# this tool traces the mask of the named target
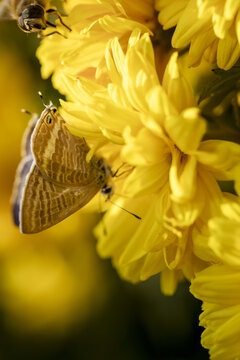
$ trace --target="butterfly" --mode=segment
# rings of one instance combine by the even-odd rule
[[[27,33],[35,32],[39,32],[43,30],[48,26],[56,28],[56,25],[47,20],[47,15],[51,14],[55,14],[58,18],[63,26],[65,26],[70,32],[71,30],[62,20],[60,14],[63,15],[58,10],[53,8],[49,8],[49,0],[2,0],[0,3],[0,19],[5,20],[17,20],[18,25],[21,30]],[[46,35],[41,35],[38,37],[43,37],[48,36],[54,33],[59,33],[58,31],[54,31]]]
[[[113,191],[112,185],[108,185],[108,181],[112,174],[110,167],[105,163],[103,159],[94,155],[88,163],[86,157],[90,149],[84,138],[73,135],[66,126],[66,123],[53,104],[51,102],[50,105],[46,106],[40,117],[34,114],[23,136],[21,153],[22,159],[17,169],[16,174],[11,201],[13,218],[15,225],[17,225],[22,233],[36,233],[46,229],[56,224],[81,208],[91,200],[98,191],[110,198]]]

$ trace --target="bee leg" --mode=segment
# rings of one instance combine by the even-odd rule
[[[66,25],[63,21],[61,17],[61,16],[65,16],[67,15],[63,14],[56,9],[49,9],[45,11],[49,14],[56,14],[61,24],[66,27],[69,31],[72,31],[71,28]]]
[[[56,8],[49,8],[51,9],[47,9],[46,12],[51,14],[51,13],[53,14],[58,13],[58,15],[60,15],[61,17],[65,17],[69,16],[65,13],[61,11]]]
[[[59,34],[59,35],[64,37],[65,39],[66,37],[64,35],[57,31],[53,31],[53,32],[47,34],[43,34],[39,32],[37,36],[38,38],[42,39],[54,34]]]

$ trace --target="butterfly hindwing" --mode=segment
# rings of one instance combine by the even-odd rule
[[[33,163],[26,180],[25,188],[23,193],[20,211],[20,230],[24,233],[35,233],[46,229],[56,224],[78,210],[90,201],[90,200],[100,189],[94,184],[79,188],[70,188],[58,185],[45,179],[38,167]]]

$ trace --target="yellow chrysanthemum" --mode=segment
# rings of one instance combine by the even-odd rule
[[[240,358],[240,345],[239,341],[240,335],[240,270],[226,265],[213,265],[198,273],[190,288],[191,291],[195,296],[203,301],[203,312],[200,316],[200,325],[206,328],[202,334],[202,345],[209,350],[211,360],[235,360]]]
[[[208,236],[205,238],[206,244],[211,250],[217,264],[213,265],[198,273],[196,277],[192,282],[190,289],[195,296],[203,301],[203,312],[200,316],[200,324],[206,328],[202,335],[202,345],[210,350],[211,359],[218,360],[232,359],[233,360],[240,358],[240,344],[239,342],[240,334],[240,252],[239,238],[240,234],[240,207],[239,198],[232,196],[227,196],[219,208],[220,212],[218,217],[211,218],[208,223]]]
[[[110,257],[122,277],[133,282],[144,280],[157,273],[161,273],[161,289],[166,294],[173,294],[178,282],[185,277],[192,281],[191,290],[194,295],[204,301],[204,311],[200,322],[206,329],[203,334],[202,345],[208,348],[213,359],[235,359],[239,357],[239,350],[235,340],[239,337],[238,315],[239,305],[238,286],[240,250],[238,245],[239,231],[239,201],[237,196],[222,192],[218,181],[233,181],[236,194],[240,193],[240,145],[230,141],[211,139],[206,123],[197,104],[192,88],[185,78],[176,53],[172,55],[162,78],[161,70],[165,63],[165,56],[160,66],[156,65],[156,26],[153,1],[142,0],[133,4],[124,0],[115,1],[111,0],[71,0],[65,4],[65,10],[69,15],[66,20],[72,31],[63,30],[66,38],[55,35],[43,40],[37,53],[42,65],[42,76],[46,77],[53,73],[53,85],[66,96],[67,101],[62,101],[61,113],[74,134],[85,137],[91,148],[87,160],[95,153],[104,158],[114,171],[120,168],[118,177],[112,179],[114,186],[113,204],[109,202],[105,204],[107,212],[95,230],[98,241],[98,250],[101,256]],[[189,59],[190,65],[199,65],[203,56],[210,61],[217,60],[218,66],[228,70],[239,58],[238,28],[240,4],[232,1],[188,0],[175,1],[155,0],[155,6],[159,13],[159,20],[166,29],[177,25],[172,41],[174,47],[179,48],[190,45]],[[141,220],[131,216],[118,206],[140,216]],[[224,287],[229,290],[226,295]]]
[[[62,115],[69,122],[71,131],[78,135],[84,136],[93,147],[89,157],[97,149],[115,170],[123,161],[128,172],[116,181],[115,200],[118,204],[142,217],[141,221],[131,217],[113,204],[95,232],[99,239],[98,250],[103,257],[112,257],[115,265],[123,277],[134,282],[146,279],[154,274],[162,272],[162,288],[165,293],[172,293],[183,273],[189,279],[204,266],[204,261],[211,261],[213,255],[202,251],[204,245],[193,240],[194,230],[199,236],[204,230],[204,226],[210,218],[217,214],[223,196],[216,180],[234,180],[232,169],[238,164],[240,157],[240,146],[230,142],[215,140],[201,141],[206,129],[206,122],[200,115],[190,86],[182,75],[177,62],[177,53],[173,55],[166,69],[161,86],[155,68],[153,48],[148,34],[141,35],[141,31],[135,30],[131,36],[125,54],[117,38],[110,41],[105,56],[107,82],[106,86],[82,77],[74,78],[61,73],[58,86],[64,88],[70,102],[62,102]]]
[[[221,204],[220,208],[222,212],[222,216],[211,218],[208,223],[210,236],[209,237],[209,246],[216,255],[221,262],[231,266],[235,266],[240,268],[240,245],[239,241],[240,235],[240,205],[238,201],[234,201],[230,198],[225,202]]]
[[[130,33],[136,28],[142,31],[151,33],[155,27],[157,22],[156,20],[153,0],[139,0],[135,3],[124,0],[115,1],[113,0],[94,0],[90,1],[82,0],[70,0],[63,4],[68,15],[64,20],[71,29],[71,33],[60,25],[58,31],[63,32],[65,37],[55,34],[44,39],[37,51],[37,55],[42,65],[42,75],[44,79],[54,73],[56,78],[58,73],[64,71],[75,75],[80,74],[90,78],[95,76],[96,68],[99,67],[97,76],[100,77],[100,70],[106,47],[108,40],[116,36],[120,39],[122,46],[126,47]]]
[[[173,47],[178,48],[185,47],[190,44],[189,57],[189,62],[190,66],[197,66],[201,61],[202,57],[206,58],[208,61],[213,62],[217,61],[218,66],[226,70],[232,67],[236,62],[240,55],[240,2],[237,0],[217,0],[213,1],[209,0],[172,0],[168,1],[164,0],[156,0],[156,8],[159,12],[158,18],[164,29],[168,29],[176,25],[176,28],[172,40]]]

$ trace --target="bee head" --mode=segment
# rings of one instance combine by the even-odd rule
[[[35,4],[36,5],[31,5],[25,8],[20,15],[18,19],[18,25],[20,29],[27,33],[41,31],[39,30],[43,30],[47,27],[46,26],[45,12],[42,6]]]

